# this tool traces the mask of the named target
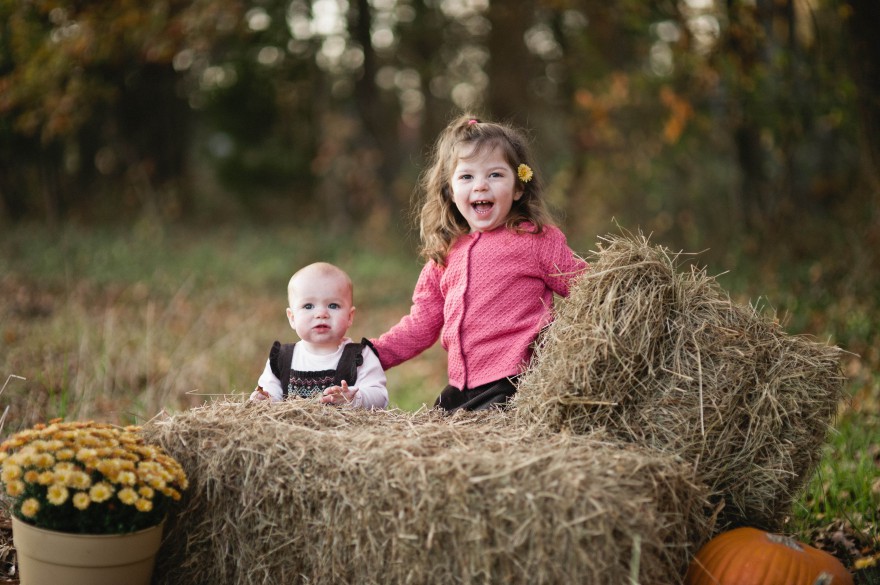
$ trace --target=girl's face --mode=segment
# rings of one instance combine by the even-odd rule
[[[514,170],[507,161],[499,147],[481,152],[474,153],[475,148],[465,152],[455,166],[451,180],[451,185],[454,203],[469,225],[472,232],[488,232],[502,225],[506,222],[514,201],[520,200],[523,192]]]

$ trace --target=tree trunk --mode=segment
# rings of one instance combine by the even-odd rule
[[[490,59],[488,70],[489,82],[488,102],[490,119],[523,125],[528,121],[531,108],[529,86],[534,58],[530,53],[524,41],[525,32],[533,21],[531,2],[491,2],[488,16],[491,24],[488,44]]]
[[[728,15],[731,22],[731,28],[739,31],[737,35],[730,35],[727,40],[728,49],[738,61],[742,82],[732,89],[738,98],[732,105],[731,116],[733,120],[732,135],[735,144],[741,175],[739,194],[742,221],[746,230],[760,230],[766,226],[771,212],[772,187],[768,165],[771,155],[761,139],[763,128],[755,117],[757,96],[752,95],[762,68],[767,66],[769,57],[766,50],[766,43],[759,39],[772,31],[772,11],[769,5],[771,0],[758,0],[753,12],[734,0],[728,0]],[[767,100],[771,97],[764,95],[759,100]]]
[[[362,74],[355,82],[355,101],[365,133],[363,148],[375,150],[379,164],[374,171],[379,180],[379,184],[376,203],[386,209],[393,206],[391,186],[398,171],[400,158],[397,136],[397,130],[400,117],[396,102],[384,101],[376,82],[376,77],[379,67],[377,55],[371,39],[372,19],[369,0],[356,0],[351,6],[349,29],[362,48],[364,57]]]
[[[873,262],[872,270],[876,270],[880,263],[880,213],[878,206],[880,202],[880,37],[875,28],[880,19],[880,4],[875,0],[849,0],[852,11],[849,21],[849,28],[851,36],[851,53],[852,72],[858,95],[858,126],[860,134],[861,166],[861,178],[867,193],[867,201],[861,202],[868,215],[865,243],[865,250],[872,254]]]
[[[880,37],[877,33],[877,25],[880,21],[880,4],[875,0],[850,0],[852,13],[848,20],[851,37],[852,54],[851,58],[853,77],[857,87],[861,136],[866,155],[866,162],[870,165],[870,169],[865,169],[876,179],[880,166]]]

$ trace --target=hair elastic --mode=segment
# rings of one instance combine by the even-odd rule
[[[471,119],[469,120],[468,121],[468,125],[472,125],[478,123],[478,120],[476,119]]]

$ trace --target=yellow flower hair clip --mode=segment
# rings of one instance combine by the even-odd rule
[[[520,180],[525,183],[529,182],[533,177],[533,172],[531,168],[526,164],[520,164],[517,168],[517,174]]]

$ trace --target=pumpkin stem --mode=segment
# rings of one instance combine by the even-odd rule
[[[804,550],[796,540],[788,536],[768,533],[766,533],[766,539],[773,543],[781,544],[799,552],[803,552]],[[826,585],[825,582],[821,582],[817,581],[814,585]],[[821,580],[822,575],[818,576]],[[829,579],[828,583],[830,583]]]

